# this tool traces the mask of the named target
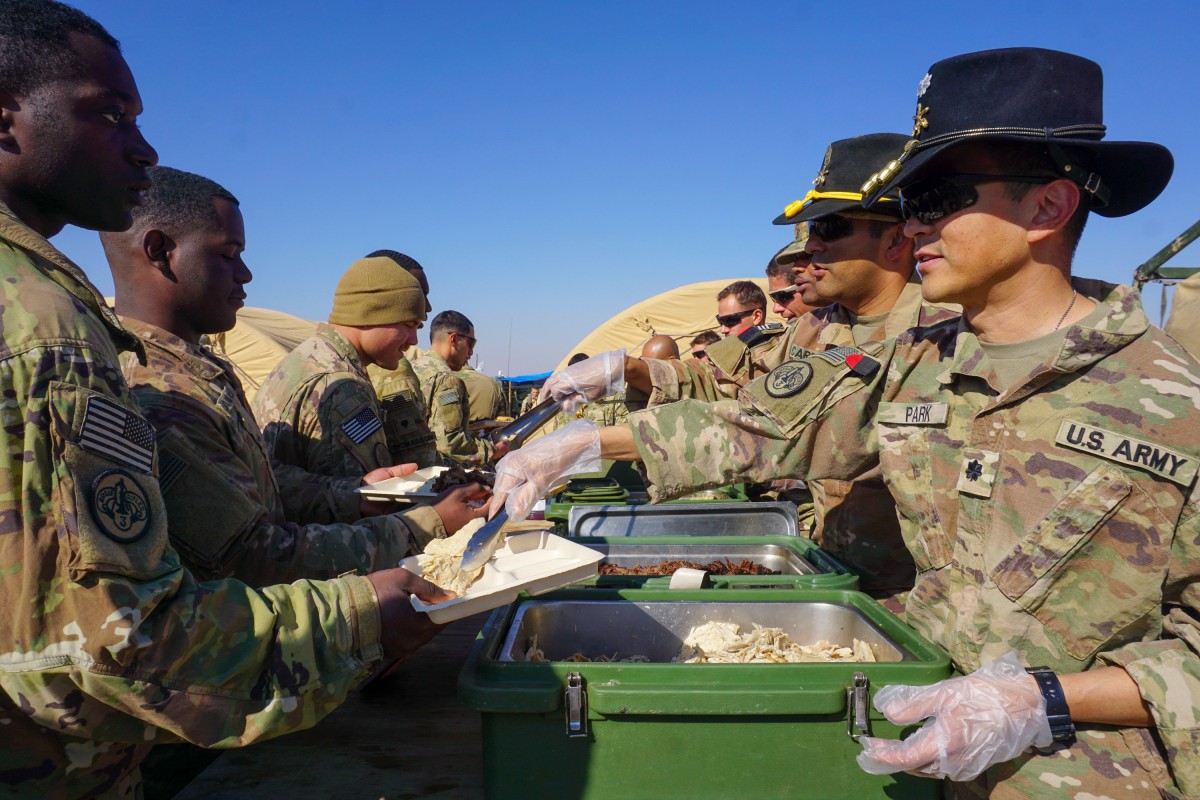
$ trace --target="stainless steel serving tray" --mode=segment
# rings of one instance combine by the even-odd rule
[[[798,643],[812,643],[822,639],[849,646],[855,637],[870,644],[878,662],[896,662],[916,660],[873,622],[852,606],[828,602],[705,602],[679,601],[624,602],[573,600],[522,603],[515,614],[496,658],[501,661],[524,662],[531,636],[537,635],[537,645],[549,661],[562,661],[576,653],[624,657],[639,655],[648,657],[651,663],[669,663],[679,650],[690,629],[709,621],[734,622],[748,632],[755,625],[780,628]]]
[[[611,537],[651,535],[723,535],[799,535],[797,507],[790,501],[772,502],[714,502],[691,504],[573,506],[569,511],[568,536]]]
[[[686,544],[585,544],[589,548],[602,553],[605,557],[601,563],[625,567],[657,564],[661,562],[680,560],[705,563],[720,559],[728,559],[736,563],[748,559],[782,575],[803,575],[820,574],[819,570],[796,552],[780,545],[764,544],[711,544],[697,542]]]

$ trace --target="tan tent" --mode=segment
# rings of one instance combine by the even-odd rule
[[[1200,272],[1176,284],[1171,302],[1171,312],[1165,328],[1167,333],[1183,345],[1192,355],[1200,357]]]
[[[672,336],[679,344],[681,353],[686,356],[691,338],[706,330],[716,330],[715,318],[718,292],[738,278],[699,282],[673,289],[637,303],[614,316],[594,330],[576,345],[564,353],[556,369],[564,367],[570,356],[580,352],[590,355],[621,348],[635,355],[640,354],[641,347],[650,336],[660,334]],[[767,278],[749,278],[767,293]],[[771,303],[768,297],[768,322],[783,322],[770,311]]]
[[[252,398],[264,379],[281,359],[302,342],[311,336],[317,324],[283,312],[263,308],[245,307],[239,311],[235,327],[226,333],[210,337],[214,351],[225,356],[233,364],[248,397]]]

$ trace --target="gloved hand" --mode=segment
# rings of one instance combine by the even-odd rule
[[[579,420],[530,443],[510,453],[498,462],[492,497],[488,512],[489,519],[504,505],[511,521],[520,521],[527,518],[534,505],[562,478],[574,474],[599,471],[600,467],[600,430],[591,420]]]
[[[554,373],[543,385],[541,394],[543,398],[552,397],[563,402],[563,410],[569,414],[584,405],[620,392],[625,388],[624,376],[625,350],[621,349],[599,354]]]
[[[883,774],[906,771],[957,781],[971,780],[992,765],[1012,760],[1032,746],[1045,747],[1053,742],[1043,697],[1035,680],[1027,673],[1012,651],[969,675],[945,680],[929,686],[886,686],[877,693],[874,704],[893,724],[908,725],[927,718],[922,728],[903,741],[863,738],[864,750],[857,757],[858,764],[868,773]]]

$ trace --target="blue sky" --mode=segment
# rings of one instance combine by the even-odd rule
[[[420,260],[430,273],[434,310],[457,309],[475,321],[480,365],[489,374],[548,370],[589,330],[637,300],[692,281],[761,274],[767,259],[790,235],[770,220],[810,186],[829,141],[870,132],[909,132],[918,82],[932,62],[957,53],[1022,44],[1067,50],[1097,60],[1106,72],[1105,115],[1110,139],[1157,141],[1173,150],[1177,166],[1170,187],[1151,207],[1125,219],[1092,218],[1077,257],[1076,273],[1127,283],[1136,266],[1200,217],[1196,31],[1200,24],[1200,4],[1193,2],[850,3],[676,2],[274,2],[91,0],[77,3],[120,39],[146,104],[141,124],[164,164],[201,173],[222,183],[240,198],[248,234],[249,302],[318,320],[327,316],[336,279],[350,262],[375,248],[396,248]],[[95,234],[70,228],[55,240],[109,294],[112,284]],[[1172,264],[1195,267],[1200,259],[1186,252]],[[1157,289],[1148,295],[1157,320]]]

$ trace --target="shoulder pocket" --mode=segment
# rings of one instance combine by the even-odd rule
[[[333,433],[333,438],[338,445],[352,456],[362,469],[364,474],[382,466],[389,466],[391,462],[382,421],[371,403],[365,403],[351,410],[349,415],[336,424]]]
[[[56,520],[70,547],[68,573],[72,581],[81,582],[96,574],[113,573],[141,580],[155,578],[179,568],[176,554],[168,548],[166,513],[153,469],[155,457],[153,430],[136,410],[112,397],[70,384],[55,382],[49,388],[52,457],[57,463]]]
[[[261,508],[252,502],[211,463],[198,455],[186,437],[170,429],[161,433],[160,460],[164,502],[170,520],[169,529],[171,543],[203,579],[223,577],[228,573],[225,568],[239,544],[263,515]]]
[[[1159,534],[1158,515],[1150,503],[1119,468],[1103,464],[1072,489],[990,573],[1000,592],[1025,609],[1062,640],[1065,648],[1074,658],[1085,659],[1136,621],[1159,607],[1168,554]],[[1107,602],[1096,600],[1094,590],[1102,585]]]

